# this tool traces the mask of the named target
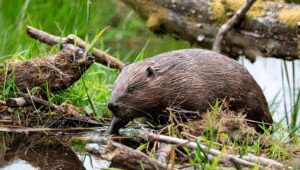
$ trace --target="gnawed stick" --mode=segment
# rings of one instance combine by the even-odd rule
[[[76,36],[71,34],[66,37],[62,37],[56,36],[41,30],[35,28],[30,26],[27,26],[27,34],[31,37],[49,45],[64,44],[75,44],[79,47],[84,49],[88,46],[83,40]],[[94,57],[96,62],[103,64],[116,69],[121,70],[124,66],[125,64],[116,58],[96,48],[93,48],[93,52],[92,54]]]
[[[229,31],[231,29],[236,25],[240,23],[241,20],[245,15],[250,8],[255,2],[257,0],[247,0],[245,4],[231,17],[228,21],[219,28],[219,30],[218,34],[217,34],[213,44],[213,49],[211,50],[215,51],[219,53],[221,53],[222,43],[224,39],[224,38]],[[251,57],[251,61],[254,59],[255,62],[255,56]]]
[[[91,153],[101,158],[106,160],[111,161],[111,166],[114,167],[133,170],[138,169],[153,170],[157,169],[158,170],[164,170],[168,169],[166,166],[151,158],[145,154],[141,152],[128,147],[122,144],[110,140],[104,149],[99,147],[99,145],[95,144],[89,144],[86,146],[86,150]]]
[[[202,151],[206,151],[207,153],[216,157],[221,155],[221,161],[226,160],[224,161],[228,160],[238,165],[246,166],[249,167],[253,167],[258,165],[268,167],[274,167],[278,169],[282,169],[286,168],[289,169],[293,169],[292,167],[288,166],[271,159],[259,157],[252,155],[242,156],[222,153],[216,149],[210,148],[200,143],[198,145],[201,149]],[[142,138],[147,141],[152,141],[152,142],[156,141],[171,144],[183,145],[190,148],[195,149],[197,148],[197,143],[195,142],[190,141],[173,137],[168,136],[146,133],[142,135],[139,136]]]
[[[54,104],[42,99],[35,96],[31,95],[21,92],[17,92],[17,96],[20,96],[17,98],[10,98],[6,101],[6,105],[11,108],[13,108],[22,107],[30,105],[35,106],[36,104],[41,105],[42,105],[56,111],[57,112],[62,115],[63,114],[65,114],[76,115],[72,112],[75,112],[69,107],[74,105],[65,104],[59,105]],[[65,117],[65,119],[71,119],[66,117]],[[77,117],[73,118],[75,120],[76,118]]]
[[[23,107],[29,104],[26,100],[26,99],[22,97],[17,97],[19,98],[10,98],[6,100],[6,105],[11,108],[14,108]]]
[[[17,96],[18,96],[22,97],[17,100],[24,100],[28,103],[26,104],[31,104],[33,105],[37,103],[50,108],[51,109],[53,109],[57,111],[61,114],[65,113],[65,111],[59,106],[44,100],[34,96],[26,94],[22,92],[17,92]],[[21,99],[22,98],[24,99]]]
[[[23,107],[29,105],[34,105],[39,104],[54,110],[61,114],[65,114],[66,112],[63,108],[59,106],[44,100],[34,96],[26,94],[22,92],[17,92],[17,96],[20,96],[17,98],[10,98],[6,101],[6,105],[11,108]]]

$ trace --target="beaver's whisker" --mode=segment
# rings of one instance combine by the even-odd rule
[[[153,118],[150,113],[147,112],[143,110],[133,107],[122,104],[120,104],[121,107],[126,108],[137,110],[142,112],[153,119]],[[125,115],[123,110],[121,113],[122,117],[127,118],[130,120],[134,117],[135,117],[132,113],[128,112],[124,112],[126,113]],[[128,115],[129,114],[131,115]]]

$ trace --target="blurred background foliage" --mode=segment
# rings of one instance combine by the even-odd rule
[[[300,0],[285,0],[285,2],[290,3],[295,3],[300,4]]]
[[[54,34],[63,36],[74,33],[83,38],[86,38],[91,41],[97,33],[106,26],[110,25],[111,27],[96,45],[96,47],[108,49],[112,55],[122,58],[123,61],[131,62],[140,52],[147,43],[147,51],[145,55],[150,56],[158,53],[162,51],[166,51],[174,49],[189,47],[188,43],[181,41],[177,41],[172,38],[166,36],[162,41],[145,27],[145,24],[134,12],[118,1],[114,0],[90,0],[54,0],[56,1],[48,0],[18,0],[13,2],[6,0],[0,0],[0,54],[2,60],[5,57],[9,57],[17,52],[24,54],[28,50],[34,51],[29,55],[36,55],[43,54],[43,49],[40,48],[41,44],[27,37],[25,33],[25,25],[31,25],[43,29]]]

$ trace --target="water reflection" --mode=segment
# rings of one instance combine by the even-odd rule
[[[76,154],[71,148],[66,145],[62,143],[54,136],[50,136],[43,134],[28,134],[0,133],[1,140],[0,144],[1,148],[0,159],[0,169],[10,170],[21,169],[31,170],[32,169],[39,169],[46,170],[55,169],[74,170],[97,169],[104,168],[109,166],[109,163],[105,161],[96,159],[92,156],[80,153]]]

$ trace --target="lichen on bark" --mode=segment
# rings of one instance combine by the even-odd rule
[[[284,8],[278,12],[278,20],[283,23],[290,26],[296,26],[299,21],[300,23],[300,8],[296,7],[297,8],[288,7],[286,7]]]
[[[210,5],[212,8],[212,17],[215,21],[216,24],[222,24],[226,22],[230,17],[232,15],[239,9],[243,6],[242,5],[246,3],[246,0],[213,0],[210,4]],[[246,19],[253,19],[253,18],[261,16],[267,9],[266,3],[269,2],[276,2],[280,3],[284,1],[280,0],[257,0],[249,10],[246,15]]]

